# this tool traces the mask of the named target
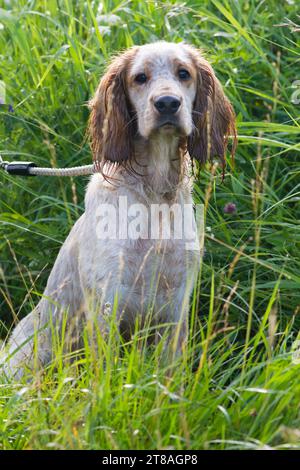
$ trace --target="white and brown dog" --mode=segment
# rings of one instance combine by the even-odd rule
[[[228,134],[233,135],[235,145],[235,119],[233,110],[209,64],[194,47],[181,43],[158,42],[151,44],[133,47],[113,59],[101,81],[92,102],[89,129],[94,160],[99,171],[91,177],[86,193],[84,213],[74,226],[59,253],[49,278],[44,295],[34,310],[17,325],[11,336],[5,369],[8,374],[20,377],[26,369],[32,370],[34,362],[42,366],[51,362],[53,352],[52,335],[54,326],[61,329],[63,314],[67,315],[67,327],[66,343],[72,348],[78,347],[77,339],[86,322],[95,321],[105,337],[108,326],[109,307],[113,306],[117,294],[117,319],[121,334],[126,337],[131,334],[138,316],[142,324],[151,311],[151,325],[157,325],[158,337],[161,324],[171,324],[167,341],[175,354],[180,352],[186,340],[189,300],[199,265],[199,251],[187,250],[185,238],[176,237],[172,228],[170,239],[164,239],[161,234],[153,239],[144,233],[139,236],[98,236],[99,208],[105,206],[120,210],[120,201],[125,199],[130,210],[137,205],[142,205],[150,212],[154,204],[181,207],[192,204],[189,164],[192,157],[202,163],[217,155],[224,163]],[[163,221],[163,212],[161,212],[159,226]]]

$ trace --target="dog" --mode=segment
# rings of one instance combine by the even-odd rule
[[[181,354],[187,339],[189,302],[199,267],[201,255],[199,249],[186,250],[186,237],[177,237],[173,226],[169,238],[162,235],[162,223],[166,217],[164,211],[158,211],[156,237],[145,236],[148,216],[153,207],[163,207],[170,210],[170,217],[174,219],[174,207],[180,211],[185,205],[192,206],[192,186],[191,163],[195,160],[201,163],[218,156],[224,165],[228,137],[233,135],[233,150],[236,142],[235,113],[210,65],[199,50],[185,43],[176,44],[160,41],[155,43],[132,47],[114,58],[103,77],[90,104],[91,113],[88,128],[96,172],[91,178],[85,194],[85,212],[75,224],[60,251],[48,280],[44,294],[35,309],[16,326],[10,338],[5,370],[8,375],[19,378],[27,371],[33,371],[34,366],[42,367],[50,363],[53,357],[52,328],[62,329],[63,315],[67,315],[65,341],[73,351],[78,345],[78,338],[87,323],[96,324],[104,338],[108,335],[109,320],[116,297],[118,301],[116,318],[120,334],[129,339],[138,318],[142,327],[150,314],[150,324],[156,326],[156,338],[164,337],[164,323],[169,325],[165,347],[168,360]],[[109,213],[107,223],[120,211],[121,201],[129,207],[127,224],[134,222],[134,210],[137,206],[145,209],[139,219],[143,229],[132,235],[118,236],[121,223],[119,214],[117,230],[111,229],[110,236],[102,237],[99,228],[105,216],[99,213],[104,206]],[[197,226],[193,214],[192,226]]]

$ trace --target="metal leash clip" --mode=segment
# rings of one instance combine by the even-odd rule
[[[35,163],[31,162],[11,162],[3,161],[3,160],[0,154],[0,168],[1,168],[8,173],[12,175],[27,176],[35,176],[34,174],[30,173],[30,168],[36,167],[37,166]]]

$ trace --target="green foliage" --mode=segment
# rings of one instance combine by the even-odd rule
[[[205,202],[206,232],[206,254],[192,308],[194,319],[189,347],[170,379],[158,365],[158,351],[141,352],[137,339],[123,351],[116,339],[102,345],[99,360],[95,362],[89,347],[84,358],[65,368],[51,369],[28,384],[1,384],[0,389],[0,447],[5,448],[220,448],[300,448],[299,367],[292,359],[291,348],[299,330],[300,266],[299,254],[300,230],[299,102],[300,95],[295,88],[299,79],[299,18],[295,2],[191,0],[185,2],[117,1],[24,0],[7,2],[0,0],[0,78],[6,85],[6,103],[12,105],[14,112],[0,104],[0,153],[5,160],[32,160],[39,165],[64,167],[90,163],[91,158],[85,135],[88,112],[87,104],[111,55],[132,45],[163,39],[178,42],[184,40],[200,47],[211,62],[237,113],[239,144],[234,165],[229,158],[224,183],[219,167],[208,167],[198,175],[195,187],[195,202]],[[83,196],[87,179],[19,178],[2,174],[0,178],[0,316],[3,339],[13,322],[27,314],[38,301],[59,248],[74,222],[83,211]],[[230,202],[236,205],[235,213],[224,213],[224,206]]]

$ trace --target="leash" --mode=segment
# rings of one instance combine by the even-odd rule
[[[39,167],[33,162],[9,162],[5,161],[4,162],[0,154],[0,168],[7,173],[12,175],[25,176],[69,176],[67,177],[89,175],[95,173],[97,168],[92,164],[90,165],[80,166],[69,168],[53,168]]]

